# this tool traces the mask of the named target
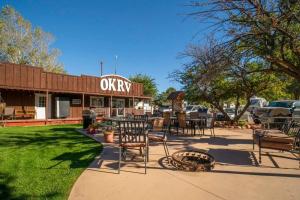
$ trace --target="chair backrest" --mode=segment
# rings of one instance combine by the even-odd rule
[[[280,129],[283,133],[288,134],[290,129],[291,129],[292,125],[293,127],[294,121],[292,120],[286,120],[283,124]]]
[[[163,125],[165,126],[169,126],[169,125],[171,121],[171,113],[169,112],[163,112],[163,118],[164,120]]]
[[[149,121],[148,120],[148,116],[146,115],[134,115],[134,119],[137,120]]]
[[[193,119],[198,119],[199,117],[199,113],[197,112],[191,112],[190,114],[190,118]]]
[[[214,128],[216,115],[214,113],[212,116],[207,118],[206,122],[208,127],[213,128]]]
[[[152,131],[164,131],[164,118],[155,118],[152,123]]]
[[[147,133],[148,131],[146,129],[147,124],[146,123],[144,120],[121,120],[123,121],[118,121],[119,134],[119,142],[120,144],[125,143],[146,143],[147,139]]]
[[[4,112],[5,106],[6,108],[6,103],[0,103],[0,114],[3,114]]]
[[[186,126],[186,114],[184,113],[179,113],[177,114],[178,124],[180,128],[185,128]]]
[[[6,107],[4,110],[4,115],[14,115],[14,111],[16,110],[12,107]]]

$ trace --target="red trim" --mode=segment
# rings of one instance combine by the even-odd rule
[[[52,125],[69,124],[80,124],[82,123],[82,119],[80,118],[69,118],[67,119],[48,119],[47,121],[45,120],[10,120],[0,121],[0,124],[4,124],[5,127],[18,126],[35,126]],[[103,119],[101,118],[97,118],[97,121],[101,121]]]

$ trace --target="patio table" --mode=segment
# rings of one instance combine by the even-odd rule
[[[204,127],[206,124],[207,119],[206,117],[202,117],[200,118],[186,118],[185,121],[189,123],[193,129],[194,133],[195,136],[196,132],[196,127],[198,124],[199,129],[203,131],[204,133]],[[177,125],[178,127],[178,121],[177,117],[170,117],[170,119],[172,122],[170,126],[172,126],[172,125],[176,127]]]

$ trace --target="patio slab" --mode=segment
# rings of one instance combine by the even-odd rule
[[[269,151],[263,150],[262,164],[258,165],[257,160],[258,158],[257,147],[253,152],[252,147],[251,131],[246,129],[242,130],[238,129],[216,129],[216,138],[211,138],[208,131],[206,136],[201,136],[190,137],[184,136],[175,136],[169,137],[169,149],[171,154],[177,150],[188,149],[204,149],[214,156],[217,162],[215,168],[210,172],[190,172],[176,171],[169,166],[164,156],[163,145],[150,145],[150,159],[148,166],[147,175],[143,174],[144,170],[142,162],[130,162],[122,164],[121,173],[117,174],[118,160],[118,147],[114,144],[104,144],[104,149],[101,156],[94,161],[89,168],[83,172],[74,185],[69,197],[70,200],[95,199],[117,200],[122,199],[138,200],[143,199],[149,200],[156,199],[176,200],[183,199],[231,200],[240,199],[257,199],[288,200],[299,199],[300,193],[299,187],[300,181],[300,171],[298,162],[293,154],[274,151]],[[102,141],[102,136],[96,136],[98,141]]]

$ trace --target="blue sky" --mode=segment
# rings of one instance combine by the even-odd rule
[[[185,6],[190,0],[108,0],[104,1],[96,0],[56,0],[1,0],[0,5],[11,5],[35,26],[40,26],[46,31],[52,33],[56,39],[52,46],[61,50],[62,54],[59,59],[64,65],[68,73],[78,75],[83,74],[96,75],[100,74],[99,64],[102,59],[104,63],[104,73],[109,74],[114,72],[115,60],[115,55],[118,55],[117,73],[126,77],[140,73],[147,74],[155,78],[159,90],[163,91],[170,86],[180,89],[180,85],[167,78],[170,73],[175,70],[181,68],[184,61],[178,58],[178,54],[183,51],[189,43],[201,42],[203,38],[203,30],[200,23],[190,18],[186,18],[186,14],[193,10]]]

